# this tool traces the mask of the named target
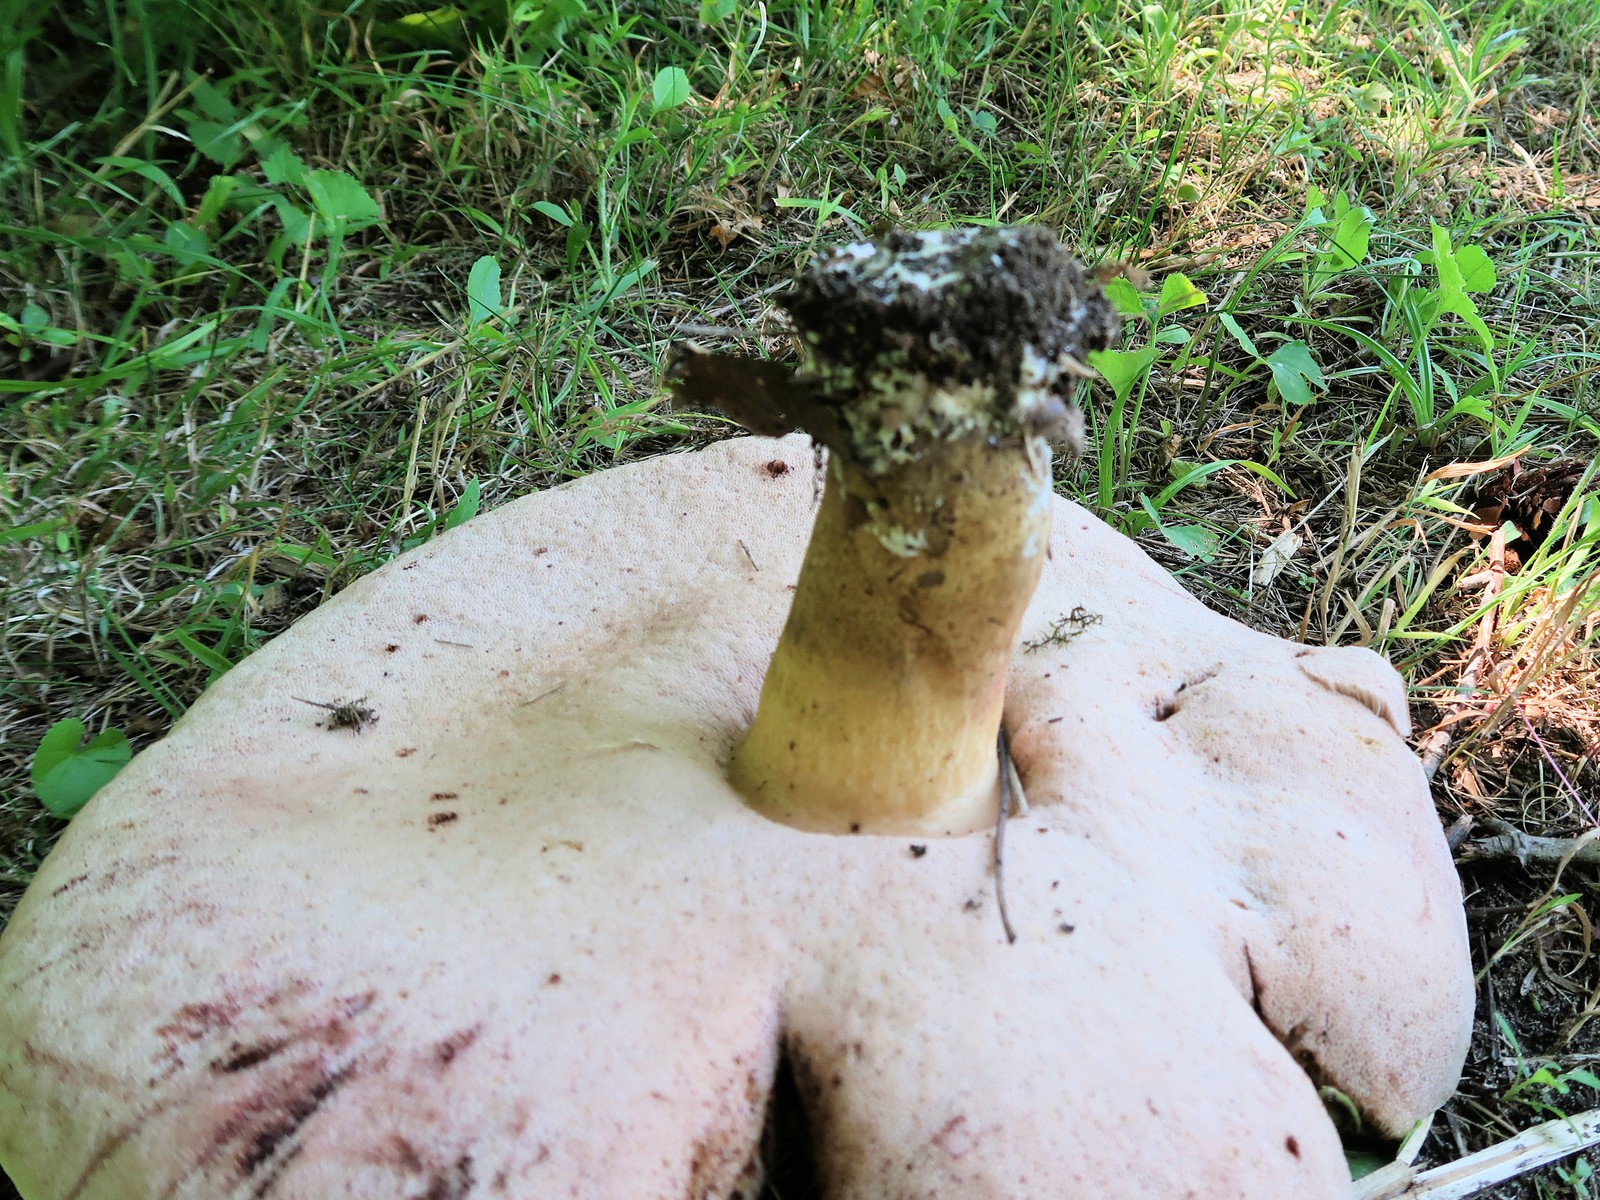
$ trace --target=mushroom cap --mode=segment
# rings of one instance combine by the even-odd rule
[[[780,1055],[793,1067],[820,1175],[830,1197],[1334,1198],[1350,1195],[1343,1156],[1312,1079],[1348,1093],[1378,1129],[1397,1135],[1450,1094],[1467,1045],[1473,993],[1460,893],[1420,770],[1403,741],[1405,696],[1392,669],[1366,650],[1309,648],[1258,634],[1201,606],[1129,541],[1060,499],[1046,572],[1024,627],[1033,642],[1078,606],[1104,618],[1069,640],[1016,653],[1005,718],[1031,810],[1008,826],[1004,886],[1019,940],[1007,945],[995,909],[991,834],[931,840],[804,833],[756,816],[722,779],[730,748],[750,720],[804,550],[819,484],[809,441],[748,438],[603,473],[481,516],[364,578],[229,673],[76,817],[0,939],[0,1160],[29,1200],[177,1197],[753,1196],[764,1115]],[[363,698],[378,720],[365,730],[331,728],[300,698]]]

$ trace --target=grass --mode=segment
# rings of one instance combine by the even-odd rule
[[[1016,3],[662,4],[355,3],[337,14],[295,1],[130,0],[0,8],[0,279],[0,441],[7,453],[0,493],[0,920],[64,826],[38,803],[28,766],[47,728],[68,717],[149,745],[217,675],[362,573],[472,511],[606,466],[729,432],[716,416],[667,413],[657,378],[675,327],[686,322],[737,327],[770,355],[791,353],[771,297],[815,250],[889,223],[1043,220],[1119,276],[1127,333],[1091,403],[1091,453],[1059,485],[1140,541],[1205,601],[1261,629],[1310,641],[1372,644],[1404,670],[1420,717],[1457,720],[1436,789],[1443,817],[1501,815],[1536,833],[1576,833],[1600,798],[1600,481],[1587,469],[1550,496],[1554,532],[1486,599],[1489,541],[1468,531],[1497,475],[1476,466],[1513,457],[1527,467],[1594,460],[1600,429],[1600,11],[1588,0],[1437,6],[1429,0]],[[1481,864],[1465,870],[1485,1011],[1465,1082],[1423,1150],[1437,1162],[1548,1115],[1600,1103],[1581,1073],[1599,1052],[1587,882],[1544,908],[1546,879]],[[1594,1196],[1583,1166],[1564,1166],[1500,1189],[1501,1198]],[[1484,629],[1473,690],[1458,689]]]

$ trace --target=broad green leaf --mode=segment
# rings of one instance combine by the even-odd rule
[[[1161,533],[1173,545],[1188,555],[1208,563],[1214,561],[1220,548],[1220,537],[1213,531],[1201,525],[1172,525],[1158,524]]]
[[[972,124],[981,134],[990,135],[995,133],[998,125],[997,118],[991,113],[986,110],[970,109],[966,110]]]
[[[37,303],[30,301],[23,305],[20,318],[20,329],[31,336],[35,336],[49,327],[49,312]]]
[[[79,335],[72,331],[51,326],[49,313],[41,306],[31,301],[24,304],[19,321],[0,313],[0,328],[22,335],[30,340],[48,345],[62,347],[73,345],[79,341]]]
[[[462,44],[466,35],[466,14],[457,6],[444,6],[421,12],[406,14],[394,20],[380,23],[373,29],[380,37],[397,40],[418,48],[447,48]]]
[[[532,208],[562,226],[570,228],[573,224],[573,218],[566,209],[548,200],[540,200],[532,203]]]
[[[1496,281],[1496,273],[1492,262],[1486,252],[1478,245],[1467,245],[1456,251],[1454,256],[1461,275],[1461,287],[1468,292],[1483,293],[1491,291]]]
[[[659,141],[659,132],[648,125],[639,125],[629,130],[616,139],[613,145],[614,149],[618,150],[631,146],[644,143],[654,143]]]
[[[33,780],[36,785],[43,777],[76,754],[81,743],[85,728],[82,722],[73,717],[57,721],[45,734],[36,750],[31,769]]]
[[[203,77],[194,81],[190,89],[190,94],[198,109],[214,121],[230,124],[237,122],[242,114],[232,103],[224,89],[216,86]]]
[[[344,171],[319,169],[309,172],[306,185],[320,217],[327,223],[347,232],[367,227],[379,220],[380,210],[378,203],[353,176]]]
[[[303,161],[285,146],[281,146],[269,155],[261,164],[263,173],[268,182],[275,186],[305,186],[308,173]]]
[[[273,197],[273,206],[283,225],[285,234],[289,241],[297,245],[303,245],[309,240],[311,229],[311,219],[309,215],[283,197]]]
[[[80,745],[85,730],[82,721],[70,718],[58,722],[45,734],[34,756],[31,775],[35,791],[44,807],[56,816],[69,817],[81,809],[96,792],[113,778],[131,758],[131,749],[125,736],[118,730],[106,730],[84,746]]]
[[[477,477],[473,477],[466,485],[461,496],[442,522],[442,529],[452,529],[477,515],[480,503],[480,483]]]
[[[1433,264],[1438,276],[1438,313],[1453,313],[1459,316],[1478,334],[1487,354],[1493,354],[1493,337],[1466,288],[1461,262],[1452,248],[1448,230],[1436,224],[1433,229]],[[1475,282],[1481,280],[1484,266],[1488,265],[1492,282],[1492,267],[1484,256],[1484,261],[1469,258],[1468,262],[1473,270]]]
[[[1351,207],[1341,192],[1336,201],[1337,222],[1331,234],[1329,248],[1320,258],[1319,267],[1322,273],[1329,274],[1337,273],[1358,265],[1366,259],[1375,218],[1370,209],[1364,206]]]
[[[584,249],[587,244],[592,227],[582,222],[575,222],[567,230],[565,250],[566,261],[569,269],[575,267],[582,255]]]
[[[468,305],[468,328],[474,328],[485,322],[499,317],[504,311],[501,288],[502,268],[494,257],[485,255],[478,258],[471,269],[467,285]]]
[[[1144,308],[1138,291],[1126,277],[1116,276],[1106,282],[1103,289],[1106,296],[1118,314],[1126,318],[1136,318],[1144,315]]]
[[[194,224],[201,229],[207,228],[214,223],[240,185],[240,179],[236,175],[219,174],[212,177],[201,200],[194,217]]]
[[[209,240],[203,232],[186,222],[179,221],[170,223],[166,228],[164,239],[166,245],[180,261],[192,262],[195,258],[209,256]]]
[[[1298,407],[1310,403],[1313,398],[1309,387],[1322,388],[1326,386],[1320,366],[1307,345],[1301,340],[1280,345],[1266,360],[1280,394],[1288,404]]]
[[[580,0],[521,0],[511,8],[511,21],[522,27],[524,36],[533,45],[560,44],[569,30],[584,18],[591,15],[587,5]]]
[[[452,27],[460,27],[466,16],[460,8],[453,6],[445,6],[421,12],[407,14],[398,18],[393,24],[410,27],[415,30],[431,29],[435,30]]]
[[[1219,315],[1221,323],[1233,336],[1244,350],[1250,355],[1257,358],[1261,357],[1253,341],[1245,332],[1231,313],[1224,312]]]
[[[655,75],[652,87],[652,108],[657,112],[674,108],[686,103],[691,94],[690,82],[686,73],[682,68],[674,66],[661,68]]]
[[[1387,1156],[1364,1150],[1345,1150],[1347,1165],[1351,1180],[1359,1180],[1387,1166],[1391,1159]]]
[[[220,122],[196,119],[188,123],[186,131],[192,144],[199,153],[226,169],[232,169],[245,155],[247,146],[237,126],[232,123],[225,124]]]
[[[1456,261],[1448,230],[1435,223],[1432,227],[1432,238],[1433,248],[1428,260],[1437,273],[1439,281],[1439,292],[1446,311],[1456,311],[1449,305],[1461,296],[1463,289],[1460,269]]]
[[[1203,305],[1207,299],[1206,294],[1194,285],[1188,277],[1181,272],[1172,272],[1164,278],[1156,312],[1157,319],[1183,309]]]
[[[1136,351],[1124,351],[1108,350],[1091,352],[1087,361],[1112,388],[1118,401],[1125,401],[1137,383],[1148,371],[1161,354],[1160,346],[1151,345]]]

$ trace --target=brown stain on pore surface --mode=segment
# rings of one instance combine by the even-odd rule
[[[154,1031],[161,1042],[151,1086],[163,1090],[131,1120],[100,1141],[63,1200],[77,1200],[138,1138],[171,1136],[159,1119],[178,1108],[212,1127],[196,1141],[198,1156],[181,1168],[155,1196],[167,1200],[203,1181],[217,1195],[243,1191],[258,1200],[273,1191],[286,1168],[299,1157],[304,1130],[348,1083],[386,1062],[386,1054],[367,1050],[380,1044],[373,1027],[376,993],[369,991],[316,1002],[310,982],[292,979],[281,987],[252,995],[227,993],[181,1005]],[[220,1167],[225,1177],[217,1180],[212,1173]]]

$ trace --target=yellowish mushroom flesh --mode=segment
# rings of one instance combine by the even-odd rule
[[[829,462],[824,494],[782,637],[766,674],[758,716],[733,754],[731,778],[761,812],[799,828],[836,833],[959,835],[994,825],[997,804],[996,737],[1020,622],[1037,584],[1049,538],[1051,490],[1048,453],[1038,438],[1000,449],[968,436],[895,469],[889,478],[872,478],[836,453]]]

